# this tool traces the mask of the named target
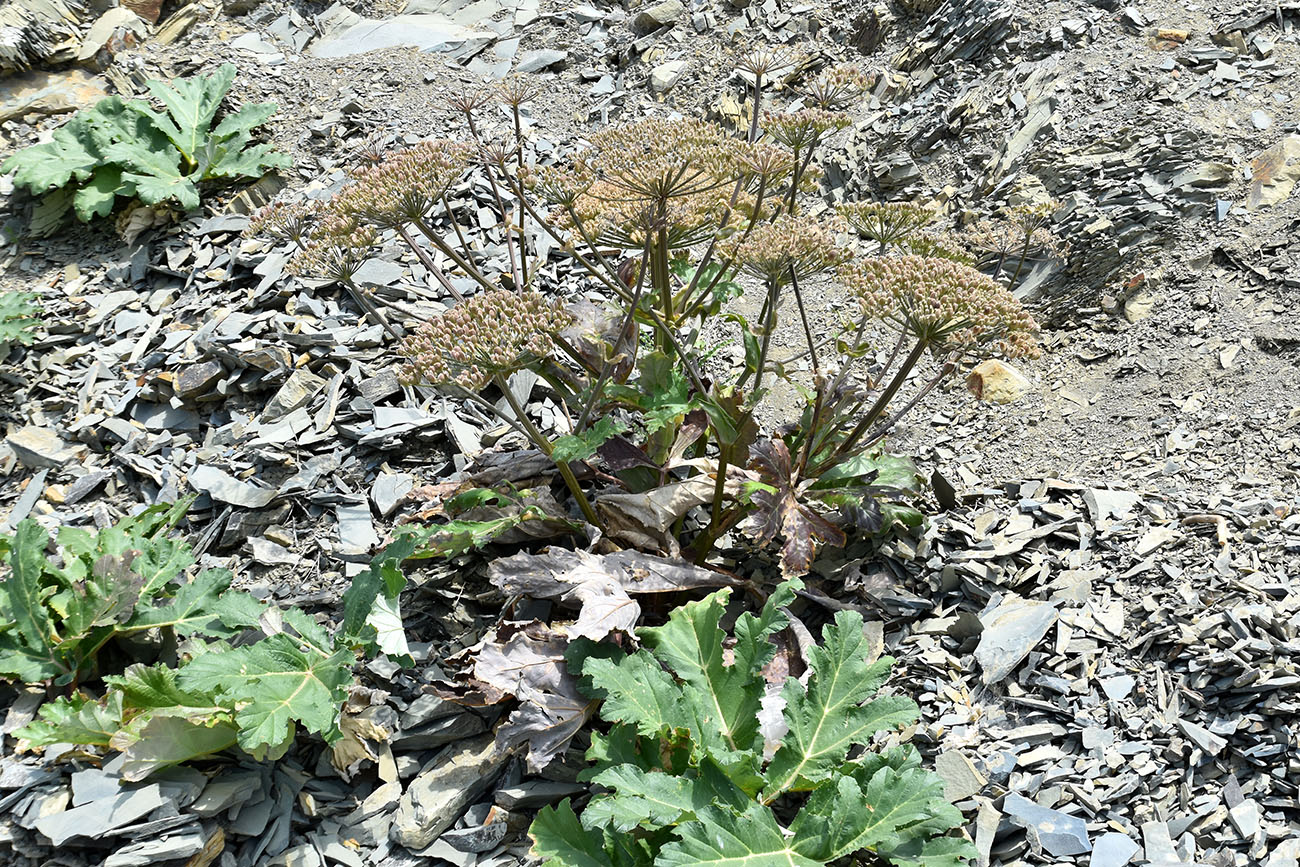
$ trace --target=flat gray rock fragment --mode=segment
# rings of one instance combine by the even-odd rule
[[[1041,806],[1015,793],[1009,793],[1004,800],[1003,810],[1025,828],[1031,839],[1036,841],[1043,851],[1055,858],[1088,853],[1092,849],[1088,836],[1086,823],[1082,818]]]
[[[944,781],[945,797],[951,803],[963,800],[981,792],[988,781],[961,751],[949,750],[938,754],[935,759],[935,770]]]
[[[1089,867],[1124,867],[1141,848],[1138,843],[1125,834],[1117,832],[1109,832],[1104,834],[1095,842],[1089,863]]]
[[[516,73],[530,73],[541,72],[564,62],[568,56],[568,51],[556,49],[539,49],[523,53],[519,58]]]
[[[983,682],[988,685],[1001,681],[1023,660],[1057,619],[1057,610],[1053,605],[1008,595],[994,608],[981,613],[980,620],[985,627],[974,655],[983,670]]]
[[[189,484],[194,490],[208,494],[215,500],[244,508],[258,509],[266,506],[278,495],[276,490],[262,487],[249,482],[241,481],[215,467],[203,465],[192,469],[188,476]]]
[[[370,494],[371,500],[381,517],[386,518],[390,517],[396,509],[399,501],[415,487],[415,477],[407,473],[380,473],[372,485]]]
[[[316,42],[308,52],[314,56],[325,58],[343,57],[375,50],[403,46],[415,48],[422,52],[455,53],[472,53],[496,39],[497,35],[491,31],[472,29],[437,14],[402,14],[383,20],[360,19],[351,26],[334,35],[327,36]]]
[[[56,848],[77,837],[97,838],[116,828],[124,826],[169,803],[169,799],[163,796],[160,785],[154,784],[136,790],[98,799],[67,811],[43,817],[35,822],[36,829],[50,839]]]
[[[51,428],[28,425],[13,430],[5,440],[23,465],[32,469],[49,468],[57,468],[80,458],[88,452],[84,445],[72,445],[66,442]]]
[[[196,829],[190,832],[174,834],[124,847],[108,857],[103,863],[103,867],[145,867],[159,862],[191,857],[202,849],[205,841],[202,831]]]
[[[485,792],[506,762],[509,753],[497,748],[495,735],[487,734],[467,742],[459,749],[447,753],[441,762],[412,781],[403,796],[393,817],[391,836],[393,841],[410,849],[423,849],[454,824],[465,809]]]

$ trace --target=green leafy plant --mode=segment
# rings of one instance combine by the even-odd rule
[[[783,573],[807,572],[820,545],[843,545],[851,528],[874,534],[921,517],[905,505],[920,483],[914,467],[884,450],[885,438],[943,381],[981,357],[1036,355],[1035,323],[1005,287],[978,269],[946,236],[922,234],[937,212],[916,204],[851,203],[827,216],[810,216],[801,204],[816,187],[818,149],[849,122],[844,109],[871,85],[870,76],[850,65],[829,69],[805,87],[799,109],[763,111],[764,88],[796,64],[781,52],[759,52],[740,63],[752,80],[754,113],[748,130],[738,135],[705,121],[650,118],[592,133],[589,146],[554,165],[528,165],[520,104],[536,95],[525,82],[507,82],[497,95],[507,108],[507,130],[492,129],[491,94],[467,93],[452,103],[464,116],[469,140],[430,140],[372,159],[331,201],[272,205],[248,229],[292,241],[294,273],[342,283],[375,322],[392,327],[354,277],[385,231],[404,239],[436,283],[458,303],[402,339],[407,384],[445,389],[493,414],[551,460],[578,513],[614,544],[643,544],[651,537],[629,525],[665,524],[659,549],[707,563],[722,538],[780,546]],[[454,219],[447,192],[468,177],[491,189],[509,264],[504,273],[486,267]],[[583,274],[564,290],[599,289],[609,304],[572,303],[540,291],[543,267],[526,241],[530,230],[546,232]],[[536,372],[562,414],[559,438],[539,429],[507,386],[511,373]],[[845,289],[857,310],[833,329],[816,332],[804,302],[807,288],[835,282]],[[721,324],[744,353],[730,370],[712,355]],[[783,321],[792,322],[805,345],[792,353],[776,340]],[[771,405],[777,384],[797,395],[793,414]],[[673,497],[674,486],[692,480],[711,486],[711,494]],[[798,421],[762,432],[756,420],[774,413]],[[845,243],[851,228],[876,241],[870,251]],[[451,274],[469,278],[480,290],[467,300]],[[643,496],[635,515],[628,515],[628,497]]]
[[[49,227],[71,208],[82,222],[111,213],[120,199],[137,199],[148,206],[173,201],[186,210],[199,207],[199,184],[210,181],[260,177],[267,169],[287,167],[289,157],[272,151],[270,144],[251,144],[252,132],[278,109],[273,103],[248,104],[212,125],[237,72],[234,64],[224,64],[213,74],[171,82],[147,81],[150,92],[165,108],[159,112],[146,100],[110,96],[79,112],[54,132],[51,140],[19,151],[0,165],[0,173],[13,173],[15,184],[45,198],[40,207],[43,223]]]
[[[0,344],[14,342],[29,344],[34,338],[34,331],[38,321],[36,316],[41,312],[34,293],[18,291],[0,292]]]
[[[780,584],[758,615],[745,613],[736,621],[733,644],[722,629],[728,589],[675,609],[664,627],[639,629],[636,635],[646,649],[624,656],[605,645],[574,645],[569,664],[582,667],[584,689],[601,702],[599,714],[612,728],[594,735],[587,758],[595,763],[583,776],[601,788],[578,817],[568,800],[540,812],[530,830],[536,854],[555,867],[596,867],[600,865],[824,865],[866,850],[894,865],[958,866],[976,854],[969,841],[949,834],[963,822],[960,812],[945,800],[942,779],[921,767],[915,750],[902,744],[879,752],[870,747],[874,735],[915,722],[919,710],[908,697],[876,695],[888,678],[893,659],[870,660],[859,614],[843,611],[824,630],[822,644],[810,651],[807,684],[791,676],[780,693],[780,724],[763,711],[767,692],[764,671],[776,652],[769,638],[789,624],[782,608],[793,600],[799,581]]]
[[[167,535],[189,506],[186,500],[171,507],[157,506],[95,533],[66,527],[58,531],[56,557],[48,556],[49,535],[31,519],[22,522],[13,536],[0,536],[0,550],[9,569],[0,586],[0,677],[65,687],[67,693],[42,706],[37,719],[14,733],[36,747],[62,742],[123,752],[125,777],[139,780],[160,768],[236,747],[257,758],[277,757],[287,750],[299,727],[333,741],[340,737],[339,714],[350,683],[357,649],[410,661],[396,601],[405,581],[398,566],[416,551],[415,539],[401,539],[377,555],[345,594],[343,626],[334,635],[302,611],[265,605],[246,593],[229,589],[231,575],[224,570],[205,570],[187,581],[184,574],[194,561],[188,545]],[[142,660],[138,648],[115,647],[118,641],[152,635],[154,651]]]

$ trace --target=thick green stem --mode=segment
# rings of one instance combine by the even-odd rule
[[[456,288],[428,254],[416,241],[405,226],[399,226],[397,230],[400,236],[415,253],[424,266],[435,278],[443,288],[459,302],[464,301],[464,297]]]
[[[830,459],[831,465],[852,451],[858,440],[877,421],[904,383],[928,347],[928,342],[920,340],[905,359],[896,374],[879,396],[867,414],[836,449]]]
[[[649,247],[651,266],[652,288],[660,300],[663,320],[669,327],[673,327],[675,320],[672,286],[672,277],[670,268],[667,230],[666,226],[661,226],[657,232],[655,240]],[[659,342],[661,351],[671,358],[672,348],[666,333],[660,335]]]
[[[1018,282],[1021,273],[1028,254],[1032,236],[1032,230],[1026,232],[1024,243],[1020,252],[1019,262],[1008,287],[1008,291],[1013,291]]]
[[[494,381],[530,438],[546,456],[552,458],[562,478],[577,502],[580,510],[588,522],[604,532],[604,527],[582,488],[567,463],[553,458],[554,449],[549,439],[534,426],[522,407],[511,391],[503,376],[499,375],[494,376]]]
[[[725,495],[725,483],[731,448],[724,444],[720,445],[715,486],[709,524],[696,540],[695,564],[702,565],[710,553],[722,526],[723,514],[723,502]]]
[[[416,228],[441,252],[449,258],[469,277],[489,291],[499,288],[486,279],[478,270],[440,238],[421,220],[415,222]]]

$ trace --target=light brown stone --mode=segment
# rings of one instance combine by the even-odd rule
[[[1014,402],[1032,389],[1032,384],[1023,374],[1009,364],[995,359],[989,359],[977,365],[967,378],[967,386],[976,398],[988,402],[1003,404]]]

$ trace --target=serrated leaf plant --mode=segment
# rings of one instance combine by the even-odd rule
[[[33,340],[40,310],[35,293],[19,291],[0,292],[0,344],[15,342],[29,345]]]
[[[675,609],[664,626],[637,630],[643,649],[620,658],[575,650],[569,664],[581,667],[584,688],[601,702],[599,713],[611,728],[594,734],[587,758],[595,764],[582,775],[600,788],[578,816],[569,801],[541,810],[530,828],[535,854],[552,867],[727,865],[731,867],[815,867],[867,851],[895,866],[959,867],[975,856],[974,846],[952,832],[963,822],[960,812],[945,800],[942,779],[921,767],[916,750],[903,744],[875,750],[873,737],[916,721],[917,705],[904,696],[878,695],[890,673],[892,658],[870,659],[860,614],[843,610],[824,630],[821,644],[811,651],[806,682],[790,677],[780,692],[781,720],[775,727],[764,706],[772,701],[762,672],[776,652],[769,638],[789,624],[782,609],[792,601],[798,580],[781,583],[758,614],[741,614],[730,638],[722,629],[729,589]]]
[[[230,572],[209,569],[185,580],[193,559],[188,545],[167,535],[189,506],[188,500],[171,507],[157,506],[95,533],[75,528],[61,528],[51,557],[49,534],[31,518],[21,523],[13,536],[0,536],[0,554],[9,569],[0,584],[0,678],[62,687],[66,693],[40,707],[37,719],[14,733],[34,748],[60,742],[123,752],[125,778],[142,779],[158,769],[236,747],[258,759],[282,756],[300,729],[319,734],[329,743],[340,736],[338,715],[352,683],[357,649],[409,659],[396,601],[405,581],[398,566],[416,551],[416,539],[399,540],[377,555],[344,596],[344,626],[334,635],[298,608],[282,610],[230,588]],[[147,660],[134,659],[124,648],[109,654],[112,642],[144,633],[156,635],[162,652]]]
[[[288,167],[288,156],[274,152],[268,144],[252,144],[252,132],[278,109],[273,103],[249,104],[228,114],[213,126],[217,113],[233,83],[237,68],[228,62],[211,75],[165,82],[147,81],[150,92],[164,107],[160,112],[146,100],[110,96],[79,112],[55,131],[49,141],[20,150],[0,165],[0,173],[13,173],[15,185],[43,198],[40,207],[42,227],[58,225],[52,210],[61,215],[71,209],[82,222],[110,214],[121,200],[137,199],[147,205],[173,202],[185,211],[199,206],[201,183],[238,178],[258,178],[269,169]]]
[[[941,215],[925,203],[857,202],[830,209],[817,199],[819,151],[850,122],[845,110],[872,87],[872,76],[852,65],[829,68],[798,89],[798,102],[781,111],[765,105],[765,89],[798,67],[797,58],[779,49],[740,58],[754,107],[748,129],[732,130],[699,119],[652,116],[594,131],[564,160],[531,159],[521,104],[538,96],[526,81],[508,81],[495,93],[505,112],[488,111],[493,94],[467,93],[452,101],[464,120],[465,136],[426,141],[369,159],[331,200],[271,205],[248,228],[292,243],[292,272],[342,283],[375,322],[390,325],[353,277],[389,232],[406,243],[453,306],[402,338],[404,382],[443,389],[493,414],[551,460],[578,513],[612,544],[644,546],[647,535],[608,518],[612,498],[653,494],[690,479],[713,483],[711,497],[667,518],[673,532],[658,550],[707,564],[721,542],[779,547],[783,575],[805,574],[822,545],[843,545],[850,530],[873,534],[922,519],[906,502],[920,489],[920,475],[884,447],[899,423],[959,368],[988,356],[1036,356],[1035,322],[1003,284],[983,272],[943,234],[929,232]],[[493,263],[459,227],[448,196],[462,182],[491,190],[506,262]],[[534,372],[559,416],[555,432],[540,430],[509,386],[509,376],[523,370]],[[833,291],[846,294],[850,316],[827,327],[812,320],[806,297]],[[723,363],[713,352],[719,337],[743,350],[735,362]],[[562,251],[574,267],[565,273],[541,258]],[[758,420],[774,416],[791,422],[765,431]],[[796,345],[781,346],[782,322]],[[793,406],[776,404],[793,391]]]

